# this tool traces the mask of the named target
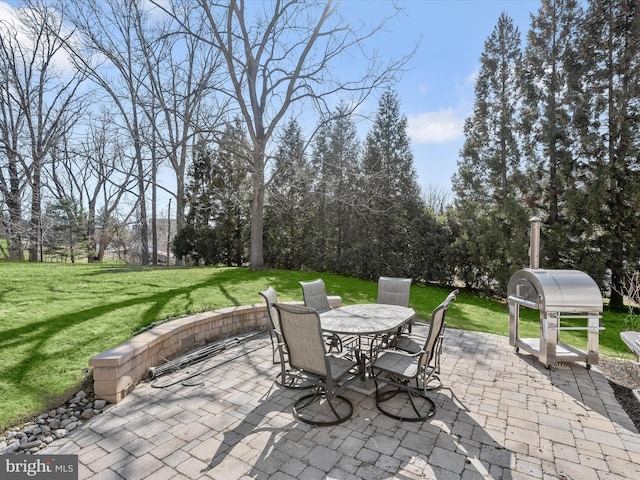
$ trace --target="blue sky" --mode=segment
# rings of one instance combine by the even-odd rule
[[[524,47],[530,23],[530,13],[535,14],[540,6],[540,0],[398,0],[397,4],[404,8],[404,14],[392,21],[389,32],[381,35],[378,43],[381,53],[398,56],[410,50],[417,41],[421,42],[410,64],[410,69],[395,88],[399,95],[403,114],[407,115],[414,159],[420,185],[424,188],[430,185],[447,190],[451,189],[451,176],[455,173],[458,155],[463,143],[463,122],[470,114],[473,108],[475,77],[479,68],[479,59],[487,39],[492,32],[501,13],[506,11],[520,31]],[[391,2],[384,0],[345,0],[340,9],[348,18],[378,19],[392,11]]]
[[[501,13],[506,11],[520,31],[524,44],[530,21],[530,14],[537,12],[541,0],[396,0],[395,4],[403,8],[403,12],[389,23],[387,30],[376,35],[371,45],[378,49],[382,56],[400,57],[411,51],[418,41],[419,46],[409,65],[410,69],[395,88],[400,97],[402,113],[407,115],[419,185],[425,190],[431,186],[448,191],[451,187],[451,176],[456,172],[458,155],[463,143],[463,121],[471,113],[474,99],[474,84],[484,43],[493,30]],[[392,0],[344,0],[339,7],[340,14],[354,23],[376,24],[394,11]],[[363,107],[364,113],[374,113],[377,108],[377,98],[372,98]],[[0,19],[7,16],[6,3],[0,0]],[[7,0],[12,6],[18,2]]]

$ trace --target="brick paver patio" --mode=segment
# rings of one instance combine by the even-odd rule
[[[281,388],[273,381],[280,368],[272,364],[268,334],[263,334],[216,357],[186,370],[181,377],[163,376],[157,382],[172,385],[157,389],[145,382],[120,403],[49,446],[42,454],[78,454],[81,479],[103,479],[150,480],[209,478],[229,480],[245,478],[266,479],[477,479],[621,479],[640,478],[640,435],[617,401],[605,377],[594,367],[589,371],[581,364],[559,365],[548,370],[529,354],[517,355],[504,337],[465,331],[447,330],[442,363],[445,388],[431,394],[437,406],[436,416],[424,423],[398,422],[378,413],[372,396],[350,390],[346,393],[355,405],[352,419],[338,426],[318,428],[295,422],[290,408],[300,392]]]

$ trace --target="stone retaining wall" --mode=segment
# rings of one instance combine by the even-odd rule
[[[146,331],[115,347],[92,357],[88,364],[93,368],[94,390],[95,397],[113,403],[119,403],[147,375],[149,368],[160,365],[167,359],[172,358],[195,347],[201,346],[212,341],[251,331],[264,330],[269,328],[265,304],[224,308],[185,317],[165,323]],[[331,307],[341,306],[341,297],[329,296]]]

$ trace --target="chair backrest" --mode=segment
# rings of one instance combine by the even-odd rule
[[[398,305],[405,307],[409,307],[410,290],[412,279],[408,278],[380,277],[378,281],[378,292],[377,303],[382,304]]]
[[[261,291],[260,294],[265,300],[267,307],[267,315],[271,324],[271,327],[279,333],[281,332],[280,324],[279,319],[279,315],[278,311],[274,307],[278,300],[276,291],[270,286],[265,290]]]
[[[306,306],[315,310],[319,313],[322,313],[330,310],[329,302],[325,287],[324,281],[321,278],[316,280],[307,282],[299,282],[302,287],[304,303]]]
[[[455,299],[459,291],[456,289],[448,295],[444,301],[433,310],[428,332],[424,347],[423,348],[427,355],[423,355],[420,361],[420,367],[430,364],[436,352],[436,346],[439,339],[445,326],[446,313],[450,305]]]
[[[289,356],[289,363],[294,368],[325,377],[330,373],[327,366],[325,345],[321,329],[320,318],[318,312],[311,308],[305,306],[276,304],[274,308],[278,310],[282,332]]]

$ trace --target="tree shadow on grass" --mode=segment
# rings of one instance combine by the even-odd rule
[[[145,307],[139,321],[130,324],[134,331],[157,320],[158,315],[173,298],[179,296],[189,296],[194,289],[206,288],[217,284],[220,279],[212,278],[197,284],[174,288],[154,294],[134,297],[125,300],[94,306],[74,312],[45,318],[22,326],[4,328],[0,333],[0,351],[6,352],[0,379],[6,391],[15,390],[20,396],[38,398],[42,405],[54,403],[58,395],[62,400],[65,391],[53,392],[49,390],[51,384],[42,384],[36,379],[51,376],[58,376],[54,381],[60,383],[60,376],[67,375],[76,379],[76,384],[81,381],[83,374],[82,369],[87,366],[90,357],[127,339],[112,333],[108,327],[108,323],[102,324],[99,319],[107,315],[111,315],[121,310],[124,318],[127,314],[127,309]],[[237,301],[225,286],[219,289],[231,302]],[[80,358],[77,365],[64,366],[64,358]],[[26,354],[6,354],[15,349],[23,350]],[[85,329],[90,333],[86,335],[78,335],[78,328]],[[51,371],[54,364],[63,371]],[[72,388],[73,380],[65,389]]]

